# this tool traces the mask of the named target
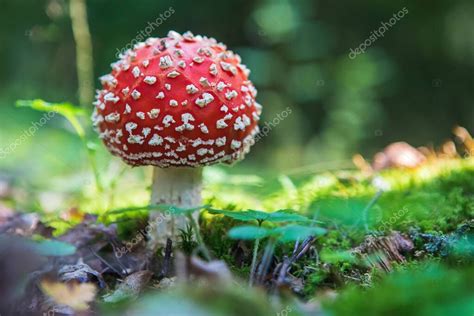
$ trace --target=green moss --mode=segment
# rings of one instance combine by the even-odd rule
[[[323,286],[324,282],[327,278],[329,274],[325,271],[321,269],[318,270],[318,271],[309,275],[306,279],[304,290],[304,294],[309,297],[313,296],[316,292],[319,289]]]
[[[292,266],[291,274],[304,280],[304,294],[309,297],[319,290],[326,288],[336,288],[349,284],[370,287],[386,277],[385,273],[369,268],[353,257],[342,256],[361,243],[368,233],[384,235],[396,230],[409,235],[415,228],[418,233],[431,234],[440,240],[474,217],[474,159],[468,160],[440,160],[431,162],[416,170],[387,170],[376,176],[391,186],[376,200],[377,188],[372,184],[374,177],[365,176],[357,171],[341,171],[297,178],[281,177],[277,179],[266,179],[264,183],[266,195],[257,189],[245,191],[245,199],[252,202],[255,197],[270,211],[282,208],[292,208],[323,222],[324,226],[328,229],[328,233],[316,240],[315,247],[321,255],[302,258]],[[225,237],[230,228],[240,224],[230,219],[215,216],[204,220],[202,227],[205,241],[216,257],[224,259],[241,278],[247,279],[250,256],[246,257],[242,265],[237,265],[231,251],[237,244]],[[413,235],[416,250],[421,250],[426,253],[424,257],[409,259],[408,268],[415,270],[420,267],[425,267],[426,259],[437,260],[442,251],[426,252],[427,240],[419,240]],[[292,251],[292,244],[278,246],[275,255],[279,258]],[[219,201],[219,195],[215,195],[212,204],[226,206],[226,200]],[[245,205],[227,204],[227,208],[245,209]],[[364,211],[371,202],[375,202],[368,211],[365,222]],[[249,242],[246,247],[251,251],[253,245]],[[237,194],[234,186],[231,194]]]
[[[415,171],[392,170],[384,173],[380,176],[384,181],[390,184],[391,189],[383,193],[367,213],[367,224],[370,231],[386,232],[392,230],[407,231],[410,227],[417,226],[424,230],[451,231],[459,224],[474,216],[474,169],[472,162],[456,161],[448,162],[440,161]],[[342,225],[353,230],[362,230],[364,226],[364,210],[376,194],[376,189],[367,181],[360,181],[356,183],[341,185],[338,181],[328,187],[313,192],[314,197],[308,207],[308,211],[316,214],[324,221],[338,225]]]
[[[221,258],[228,259],[230,264],[234,264],[231,259],[231,252],[236,243],[237,242],[227,237],[227,234],[231,227],[235,226],[239,223],[234,220],[227,217],[217,216],[210,219],[206,219],[201,222],[201,230],[203,235],[204,243],[208,246],[210,250],[217,258]]]
[[[427,315],[431,316],[444,315],[472,315],[474,311],[474,302],[472,298],[474,294],[473,281],[474,272],[473,268],[453,269],[433,264],[397,272],[385,278],[379,283],[366,291],[356,287],[352,287],[342,293],[335,301],[326,303],[326,307],[332,315],[338,316],[349,315],[378,315]]]

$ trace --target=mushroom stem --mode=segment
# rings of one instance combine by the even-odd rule
[[[172,205],[181,208],[193,208],[201,205],[202,201],[201,195],[202,183],[202,168],[189,168],[185,167],[175,168],[162,168],[154,167],[151,201],[151,204],[155,205],[159,204]],[[171,238],[176,237],[180,229],[184,229],[186,225],[186,218],[182,215],[174,215],[169,212],[151,212],[150,217],[150,221],[153,232],[151,235],[151,242],[153,246],[165,245],[167,238]],[[194,216],[198,216],[197,212]]]

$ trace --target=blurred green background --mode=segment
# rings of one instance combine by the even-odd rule
[[[263,167],[283,173],[307,165],[329,168],[350,165],[350,159],[354,152],[369,156],[392,141],[404,140],[414,145],[439,144],[451,136],[452,127],[458,123],[470,131],[474,130],[474,2],[470,0],[415,2],[284,0],[169,1],[135,0],[89,0],[87,4],[88,19],[92,37],[95,79],[108,72],[118,50],[123,48],[161,14],[173,8],[173,13],[151,32],[151,36],[162,37],[171,29],[181,32],[188,31],[214,37],[239,54],[252,71],[251,77],[259,91],[258,101],[264,105],[262,125],[289,107],[292,113],[256,145],[239,168],[254,170]],[[0,148],[14,141],[43,114],[31,110],[15,108],[15,100],[40,98],[54,102],[68,101],[78,104],[75,45],[67,0],[0,0]],[[65,120],[56,115],[32,137],[28,138],[4,159],[0,159],[0,169],[26,174],[35,173],[46,176],[53,167],[55,174],[72,171],[84,166],[86,158],[71,128]],[[359,45],[404,7],[409,12],[369,46],[365,52],[349,59],[350,49]],[[103,166],[107,166],[108,155],[103,152]],[[97,79],[93,86],[100,87]]]

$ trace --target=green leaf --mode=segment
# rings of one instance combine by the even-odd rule
[[[161,204],[157,204],[155,205],[151,205],[131,207],[124,208],[112,210],[107,211],[103,216],[115,214],[120,214],[132,212],[147,211],[158,211],[162,212],[169,211],[173,215],[185,215],[203,209],[207,209],[210,205],[205,205],[192,208],[180,208],[173,205]]]
[[[254,220],[264,222],[262,221],[275,222],[297,221],[301,222],[310,221],[307,217],[294,213],[289,210],[279,210],[275,212],[270,213],[256,210],[238,211],[219,210],[211,209],[208,211],[212,214],[217,214],[227,216],[237,220],[244,221],[252,221]]]
[[[45,256],[68,256],[74,254],[76,251],[76,247],[68,243],[63,242],[55,240],[45,240],[41,241],[32,243],[35,250],[38,254]]]
[[[238,226],[240,227],[235,227],[231,229],[228,233],[229,237],[234,239],[249,240],[261,239],[266,237],[268,236],[270,231],[268,229],[260,227],[254,226]]]
[[[320,236],[326,233],[325,229],[318,227],[314,227],[298,225],[285,225],[287,226],[278,227],[271,229],[261,227],[253,226],[241,226],[235,227],[230,230],[228,234],[230,238],[236,239],[251,240],[264,238],[270,236],[277,238],[280,242],[286,242],[300,240],[304,239],[310,236]]]
[[[291,221],[298,222],[305,222],[310,221],[310,219],[304,216],[295,213],[290,210],[278,210],[278,211],[270,213],[265,213],[269,216],[264,220],[271,222],[287,222]]]
[[[52,112],[57,113],[61,115],[67,119],[81,138],[85,138],[85,132],[77,117],[85,115],[84,109],[80,108],[69,103],[50,103],[40,99],[36,99],[34,100],[19,100],[15,103],[17,107],[28,107],[38,111],[47,112]]]
[[[210,213],[215,215],[217,214],[222,215],[238,220],[243,221],[264,220],[268,217],[267,216],[266,213],[262,212],[254,211],[236,211],[218,210],[213,209],[209,210]]]
[[[78,107],[70,103],[65,102],[63,103],[50,103],[40,99],[36,99],[34,100],[19,100],[15,103],[17,107],[29,107],[38,111],[47,112],[52,111],[63,115],[67,115],[71,114],[72,115],[81,116],[85,114],[84,109]]]
[[[172,215],[188,215],[196,211],[202,210],[203,209],[207,209],[211,206],[207,205],[205,205],[192,208],[180,208],[172,205],[168,205],[168,207],[166,210],[170,211]]]
[[[296,225],[288,225],[286,226],[278,227],[271,230],[271,235],[277,236],[279,241],[284,242],[295,241],[304,239],[310,236],[315,236],[315,237],[323,235],[327,232],[325,229],[319,227],[315,227]]]

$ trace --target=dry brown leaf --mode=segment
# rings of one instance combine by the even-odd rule
[[[96,296],[97,290],[96,286],[91,283],[80,283],[72,282],[66,283],[58,282],[47,280],[43,280],[41,283],[41,288],[43,292],[53,299],[57,304],[67,305],[77,311],[83,311],[88,309],[88,303],[92,302]]]
[[[454,158],[458,157],[458,155],[455,143],[452,141],[446,141],[441,147],[441,156],[447,158]]]
[[[75,207],[73,207],[68,210],[62,213],[61,213],[60,217],[65,220],[68,221],[77,222],[81,222],[84,218],[86,214],[77,208]]]
[[[358,256],[365,259],[369,265],[381,270],[388,272],[392,271],[392,262],[402,263],[407,262],[403,254],[413,251],[414,247],[413,241],[411,239],[396,231],[393,231],[390,235],[377,237],[375,236],[367,236],[361,245],[360,245],[353,250],[353,253]]]
[[[365,159],[362,155],[358,154],[357,154],[352,157],[352,161],[354,164],[362,173],[367,174],[371,174],[373,171],[372,167]]]
[[[418,150],[412,146],[405,142],[396,142],[387,146],[383,151],[378,153],[374,156],[373,163],[373,169],[377,171],[384,169],[395,168],[406,168],[410,169],[418,167],[426,161],[426,157]]]
[[[141,291],[143,291],[150,280],[153,274],[153,272],[146,270],[142,271],[139,271],[127,276],[123,282],[119,284],[114,292],[104,296],[104,301],[112,303],[118,302],[124,299],[130,298],[134,299],[137,298]]]
[[[453,131],[453,132],[458,139],[462,142],[465,147],[466,154],[470,155],[471,157],[474,153],[474,139],[466,128],[460,126],[456,126]]]

